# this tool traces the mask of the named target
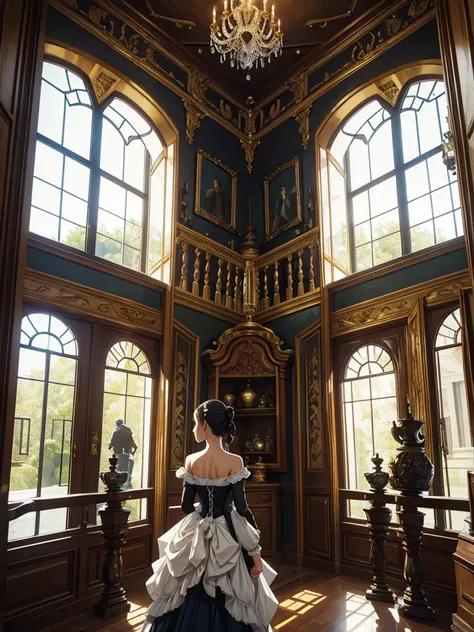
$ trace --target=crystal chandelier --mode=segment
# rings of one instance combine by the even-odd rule
[[[220,17],[220,25],[217,21],[216,8],[213,9],[213,21],[210,28],[210,45],[212,53],[218,52],[220,56],[220,62],[224,62],[229,54],[231,67],[241,68],[248,71],[255,65],[263,68],[266,61],[270,62],[272,54],[276,57],[282,54],[283,42],[283,36],[280,19],[275,20],[275,5],[271,7],[271,12],[267,11],[267,0],[263,0],[263,8],[259,9],[252,0],[229,0],[224,0],[224,8]],[[246,79],[250,79],[249,74]]]

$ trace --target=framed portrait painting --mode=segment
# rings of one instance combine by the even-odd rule
[[[201,150],[197,151],[197,159],[196,205],[195,210],[196,214],[201,216],[231,232],[235,232],[236,220],[237,174],[218,159],[213,157]]]
[[[270,241],[278,235],[298,224],[302,221],[300,180],[300,171],[299,158],[294,158],[293,160],[280,167],[272,174],[264,179],[265,213],[265,241]]]

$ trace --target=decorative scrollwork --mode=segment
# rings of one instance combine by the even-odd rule
[[[184,461],[185,437],[185,423],[187,404],[188,378],[188,368],[186,359],[180,350],[178,351],[175,378],[175,399],[174,422],[172,441],[171,460],[170,465],[171,469],[177,469],[183,465]]]
[[[183,103],[186,110],[186,137],[190,146],[194,139],[196,129],[200,128],[201,121],[206,115],[205,113],[198,109],[189,101],[183,99]]]
[[[308,384],[307,397],[308,435],[309,460],[308,465],[308,469],[321,469],[323,466],[323,448],[321,418],[320,379],[319,340],[319,335],[307,369],[308,373],[307,386]]]

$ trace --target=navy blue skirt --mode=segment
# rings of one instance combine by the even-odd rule
[[[225,597],[220,589],[216,587],[216,599],[210,596],[205,592],[202,581],[188,591],[185,600],[180,607],[163,615],[155,620],[150,632],[252,632],[252,626],[238,622],[229,614],[225,607]]]

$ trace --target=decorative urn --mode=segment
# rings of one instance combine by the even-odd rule
[[[251,388],[250,383],[251,382],[248,382],[246,387],[240,396],[244,405],[245,408],[252,408],[253,405],[257,396],[257,393]]]
[[[430,490],[434,476],[434,466],[425,453],[425,439],[422,429],[425,422],[413,418],[408,404],[407,417],[398,421],[398,425],[394,420],[391,431],[394,438],[401,446],[397,449],[398,453],[389,464],[390,476],[390,484],[392,488],[408,495],[419,495]]]
[[[121,491],[122,487],[124,486],[128,479],[128,472],[124,471],[117,471],[116,469],[118,461],[118,457],[114,454],[109,459],[110,466],[108,471],[99,473],[99,475],[105,486],[108,492],[116,492]]]
[[[370,485],[371,491],[380,491],[384,489],[387,485],[389,481],[389,474],[383,471],[381,466],[383,462],[383,460],[377,452],[371,460],[374,465],[373,472],[368,472],[364,474],[367,481]]]
[[[233,393],[228,393],[223,396],[223,400],[226,405],[229,406],[233,406],[235,402],[236,397],[235,396]]]
[[[263,440],[261,439],[259,434],[257,433],[251,445],[251,450],[257,452],[263,452],[265,449],[265,444]]]

